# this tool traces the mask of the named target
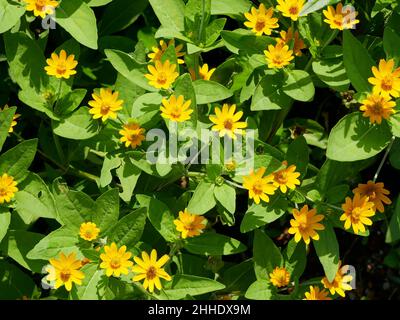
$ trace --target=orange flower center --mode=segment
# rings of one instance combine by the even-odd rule
[[[180,109],[177,107],[176,107],[172,109],[170,113],[171,117],[175,119],[176,119],[180,118],[182,114]]]
[[[93,236],[93,235],[92,231],[86,231],[85,234],[86,238],[92,238]]]
[[[70,270],[66,269],[62,270],[60,273],[60,277],[63,282],[67,282],[70,278],[71,277],[71,273]]]
[[[113,269],[119,269],[121,266],[121,261],[120,259],[116,257],[116,258],[111,259],[110,263],[110,267]]]
[[[339,16],[340,17],[336,17],[333,21],[334,25],[339,26],[337,27],[342,27],[343,23],[343,17]]]
[[[7,193],[7,188],[4,187],[0,187],[0,196],[6,196],[8,192]]]
[[[381,84],[381,88],[385,91],[391,91],[393,87],[393,82],[391,78],[387,76],[383,79],[382,78]]]
[[[165,72],[160,72],[158,75],[157,82],[162,85],[164,85],[167,81],[167,76]]]
[[[299,8],[297,6],[293,6],[289,8],[289,13],[292,15],[297,15],[299,12]]]
[[[353,225],[354,223],[357,224],[359,222],[361,214],[361,208],[357,207],[355,208],[351,211],[351,218]]]
[[[274,64],[279,66],[283,64],[283,59],[281,55],[282,54],[275,54],[272,60],[272,61]]]
[[[258,19],[255,25],[256,32],[257,30],[258,32],[263,30],[265,26],[265,20],[261,19]]]
[[[56,71],[58,72],[56,73],[62,75],[66,72],[66,68],[65,64],[58,64]]]
[[[252,189],[255,194],[259,195],[263,193],[263,189],[261,183],[257,182],[253,185]]]
[[[154,279],[157,275],[157,271],[155,267],[153,266],[149,267],[149,268],[146,273],[146,277],[149,281],[150,280]]]
[[[369,109],[372,114],[377,115],[382,115],[383,111],[383,108],[381,103],[379,102],[375,102],[377,103],[372,104]]]
[[[288,181],[288,177],[285,171],[281,171],[274,174],[274,179],[277,183],[282,184],[286,184]]]
[[[110,110],[110,106],[108,105],[106,105],[102,104],[100,112],[103,116],[104,115],[108,114]]]
[[[233,128],[233,123],[232,119],[228,119],[224,121],[224,128],[227,130],[232,130]]]
[[[35,6],[36,6],[36,10],[41,11],[43,11],[46,5],[46,1],[44,0],[37,0]]]

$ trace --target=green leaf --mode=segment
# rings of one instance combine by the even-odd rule
[[[226,287],[222,284],[214,280],[202,277],[191,275],[180,274],[173,277],[172,281],[166,282],[162,290],[158,296],[159,299],[176,300],[182,299],[188,296],[190,297],[200,295],[211,292],[222,290]]]
[[[120,167],[116,171],[118,177],[121,183],[123,191],[120,195],[121,199],[126,202],[130,201],[138,180],[141,174],[141,170],[137,166],[136,167],[128,157],[126,157],[122,160],[121,158],[122,163]]]
[[[386,233],[386,240],[385,238],[386,243],[393,243],[399,240],[400,238],[400,197],[398,197],[394,211],[392,216],[390,220],[389,226]],[[0,238],[1,240],[1,236],[0,234]]]
[[[198,119],[198,114],[195,90],[190,76],[188,73],[186,73],[178,78],[176,82],[175,89],[175,96],[177,97],[181,95],[184,97],[185,101],[191,100],[191,103],[190,107],[193,111],[193,112],[190,117],[192,117],[190,119],[193,128],[196,128]],[[157,111],[159,112],[159,106]]]
[[[211,210],[216,205],[216,201],[214,196],[214,192],[215,184],[210,183],[205,181],[201,181],[195,190],[193,195],[189,202],[188,207],[188,211],[192,213],[192,214],[201,215]]]
[[[258,280],[253,283],[250,286],[247,290],[245,294],[245,298],[255,300],[270,300],[273,296],[273,290],[271,284],[266,280]]]
[[[84,265],[81,270],[85,275],[85,277],[82,282],[82,285],[74,286],[71,292],[71,296],[75,299],[80,300],[102,300],[105,294],[105,287],[107,278],[103,269],[99,269],[97,264],[91,264]]]
[[[399,63],[400,51],[398,44],[400,41],[400,36],[396,33],[397,32],[389,27],[386,27],[384,31],[383,40],[384,49],[386,54],[386,58],[389,59],[394,58]]]
[[[25,12],[25,8],[22,6],[15,5],[18,3],[12,3],[7,0],[0,0],[0,34],[1,34],[7,31],[17,24],[19,22],[20,18]]]
[[[374,156],[382,151],[389,144],[392,135],[390,128],[386,122],[384,122],[380,125],[371,125],[368,119],[364,118],[361,113],[352,113],[341,119],[332,130],[328,139],[327,156],[330,159],[338,161],[354,161],[366,159]]]
[[[301,11],[300,16],[305,16],[311,13],[319,10],[329,5],[333,5],[339,2],[341,0],[327,0],[323,1],[317,0],[310,0],[312,1],[308,1],[304,6]]]
[[[141,206],[146,208],[148,217],[150,221],[153,226],[161,235],[167,242],[174,242],[179,239],[179,235],[176,229],[174,222],[175,218],[173,214],[165,204],[159,200],[145,195],[137,195],[136,197]]]
[[[245,12],[249,11],[250,8],[252,4],[249,0],[237,0],[233,1],[227,0],[211,0],[211,14],[214,15],[239,15]]]
[[[117,188],[114,188],[102,194],[96,201],[96,210],[93,217],[93,221],[101,231],[101,233],[106,232],[117,223],[119,215],[119,192]]]
[[[92,49],[96,50],[98,47],[97,43],[98,39],[96,18],[93,11],[86,3],[79,0],[69,0],[67,1],[62,1],[57,9],[57,23],[69,33],[70,33],[72,37],[82,44]]]
[[[292,238],[287,245],[287,247],[284,253],[285,267],[290,274],[292,279],[298,279],[303,273],[305,269],[307,261],[307,257],[306,246],[303,241],[296,243],[293,238]]]
[[[115,242],[118,247],[125,245],[128,247],[134,246],[140,239],[142,235],[146,221],[146,211],[144,208],[140,208],[125,216],[114,226],[110,232],[109,238],[111,242]]]
[[[238,29],[233,31],[221,31],[221,36],[228,50],[235,54],[239,54],[239,51],[251,54],[252,53],[262,53],[266,49],[268,45],[276,43],[273,38],[266,36],[258,36],[254,34],[251,30],[242,29]]]
[[[0,152],[2,149],[3,145],[9,134],[9,129],[10,129],[13,118],[14,115],[16,111],[16,107],[13,107],[0,111]]]
[[[75,112],[59,121],[52,121],[52,125],[54,133],[62,137],[75,140],[85,140],[93,137],[98,134],[100,128],[99,121],[93,120],[91,114],[88,113],[89,109],[85,107],[81,107]]]
[[[16,209],[21,217],[25,224],[30,224],[40,218],[57,219],[57,212],[53,196],[44,181],[40,177],[40,176],[34,173],[29,173],[26,179],[18,186],[19,190],[15,195],[16,205]]]
[[[30,275],[29,275],[13,264],[9,263],[6,261],[0,260],[0,299],[5,300],[12,300],[21,299],[21,300],[25,297],[31,298],[36,288],[36,286]]]
[[[227,255],[236,254],[247,250],[246,246],[239,241],[235,239],[220,234],[208,232],[202,234],[202,235],[187,239],[185,243],[184,248],[190,252],[195,254],[208,255]]]
[[[315,88],[313,84],[312,80],[309,74],[302,70],[293,70],[287,72],[285,81],[282,88],[283,92],[287,95],[296,100],[304,102],[308,102],[312,100],[315,94]]]
[[[278,247],[274,243],[263,231],[259,230],[255,230],[253,248],[253,254],[254,268],[257,280],[269,279],[269,275],[275,268],[283,265],[283,258],[281,253]]]
[[[231,186],[224,183],[220,186],[215,186],[214,193],[215,199],[227,210],[231,213],[235,213],[236,207],[236,193],[235,188]]]
[[[324,223],[325,229],[319,232],[320,239],[313,242],[315,248],[319,259],[323,267],[326,276],[328,281],[332,282],[338,270],[339,262],[339,245],[333,228],[329,221],[325,218]]]
[[[266,224],[271,223],[279,218],[285,214],[288,208],[288,204],[287,200],[283,197],[279,196],[274,196],[269,203],[255,204],[249,207],[241,223],[240,228],[240,232],[245,233],[251,231],[260,227]]]
[[[233,95],[231,91],[224,86],[216,82],[212,81],[201,80],[197,80],[193,82],[194,90],[196,94],[196,100],[197,104],[206,104],[215,102],[227,99]]]
[[[305,176],[307,169],[309,161],[309,150],[307,142],[303,136],[299,136],[290,144],[287,151],[286,158],[288,165],[296,165],[296,172],[302,173],[301,174],[300,178]]]
[[[269,110],[275,110],[286,109],[290,107],[292,103],[292,98],[291,98],[283,92],[283,75],[280,73],[274,73],[270,72],[264,76],[257,86],[255,90],[254,94],[252,98],[251,109],[252,111]]]
[[[0,207],[0,243],[7,233],[11,220],[11,213],[10,213],[8,208],[2,207]]]
[[[343,35],[343,44],[344,64],[349,78],[354,88],[359,92],[369,92],[371,89],[371,85],[368,81],[368,78],[372,76],[371,68],[376,64],[374,62],[367,50],[352,34],[350,30],[344,30]]]
[[[391,130],[393,135],[398,138],[400,137],[400,113],[396,113],[389,118],[389,122],[391,126]]]
[[[185,8],[183,0],[149,0],[150,3],[154,11],[162,26],[175,30],[180,31],[184,31],[184,12]]]
[[[58,101],[55,107],[55,112],[56,114],[60,114],[61,116],[66,115],[67,115],[77,109],[82,101],[85,97],[87,90],[85,89],[76,89],[69,92]]]
[[[110,156],[108,153],[104,159],[103,165],[101,170],[100,181],[100,185],[101,187],[105,187],[109,185],[112,181],[112,177],[111,170],[118,168],[121,164],[121,158],[113,156]]]
[[[79,250],[76,245],[77,245],[79,241],[77,231],[75,233],[68,228],[63,227],[52,232],[39,241],[32,250],[29,251],[27,255],[26,255],[28,259],[35,259],[48,260],[57,256],[61,252],[68,254],[74,252],[80,254]]]
[[[20,181],[26,176],[28,168],[29,168],[35,156],[37,147],[38,139],[33,139],[31,140],[27,140],[22,142],[16,146],[4,153],[0,157],[0,174],[6,173],[14,178],[15,180]]]

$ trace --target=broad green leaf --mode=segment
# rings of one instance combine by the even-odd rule
[[[269,275],[275,268],[283,265],[283,258],[281,253],[278,247],[274,243],[271,238],[266,235],[263,231],[257,229],[255,231],[253,247],[253,254],[254,268],[257,280],[269,279]]]
[[[85,275],[85,277],[82,282],[82,285],[74,286],[71,292],[71,296],[75,299],[80,300],[102,300],[105,294],[105,289],[107,278],[103,269],[99,269],[97,264],[91,264],[84,265],[81,270]]]
[[[55,112],[60,115],[63,116],[63,115],[67,115],[77,109],[82,101],[85,97],[87,90],[85,89],[76,89],[69,92],[58,101],[55,107]]]
[[[214,280],[202,277],[191,275],[180,274],[173,277],[172,281],[164,282],[163,289],[158,296],[159,299],[176,300],[182,299],[188,296],[190,297],[200,295],[207,293],[221,290],[225,288],[224,285]]]
[[[134,246],[140,239],[142,235],[146,221],[146,211],[144,208],[140,208],[125,216],[121,219],[118,222],[112,229],[109,237],[110,241],[115,242],[118,247],[125,245],[128,247]]]
[[[12,264],[4,260],[0,260],[0,300],[14,300],[26,298],[31,298],[34,293],[36,286],[31,276],[24,272],[14,264]]]
[[[268,45],[276,43],[273,38],[265,36],[258,36],[254,34],[251,30],[242,29],[238,29],[233,31],[221,31],[221,36],[228,50],[235,54],[239,54],[239,51],[249,53],[262,53],[266,49]]]
[[[25,8],[22,6],[18,6],[18,3],[15,2],[13,3],[7,0],[0,0],[0,34],[1,34],[7,31],[17,24],[19,22],[20,18],[25,12]]]
[[[382,151],[389,143],[392,136],[390,128],[386,122],[384,122],[380,125],[371,125],[368,119],[364,118],[361,113],[352,113],[341,119],[332,130],[328,139],[327,156],[329,159],[339,161],[355,161],[370,158]]]
[[[202,235],[187,239],[185,243],[184,248],[190,252],[195,254],[210,255],[227,255],[236,254],[244,251],[247,249],[246,246],[239,241],[235,239],[231,238],[227,236],[215,233],[208,232],[202,234]]]
[[[4,153],[0,157],[0,174],[6,173],[14,178],[14,180],[20,181],[26,176],[28,168],[29,168],[35,156],[37,147],[38,139],[33,139],[31,140],[27,140],[22,142],[16,146]]]
[[[286,158],[288,165],[296,165],[296,172],[302,173],[300,177],[304,177],[307,171],[309,160],[309,150],[307,142],[303,136],[299,136],[290,144],[287,151]]]
[[[246,299],[257,300],[270,300],[273,296],[273,290],[271,284],[266,280],[262,280],[260,279],[251,284],[249,288],[247,290],[245,294]]]
[[[0,243],[7,233],[11,220],[11,213],[10,213],[8,208],[2,207],[0,207]]]
[[[227,287],[226,290],[239,291],[245,291],[250,285],[252,283],[256,280],[254,272],[254,266],[253,262],[251,259],[244,261],[234,265],[223,272],[222,277],[224,283]]]
[[[183,0],[149,0],[150,4],[154,11],[162,26],[167,27],[174,30],[180,31],[184,31],[184,10],[185,8]]]
[[[319,10],[329,5],[333,5],[339,2],[341,0],[322,0],[324,1],[318,0],[313,0],[306,2],[300,13],[300,16],[305,16],[311,13]]]
[[[215,199],[227,210],[231,213],[235,213],[236,207],[236,193],[235,188],[231,186],[224,183],[220,186],[215,186],[214,193]]]
[[[245,12],[249,11],[249,10],[252,5],[250,1],[248,0],[237,0],[233,1],[227,0],[211,0],[211,14],[214,15],[240,15]]]
[[[350,83],[347,75],[345,67],[344,68],[343,58],[337,58],[335,59],[325,59],[313,61],[312,66],[313,70],[320,80],[322,81],[330,87],[340,92],[347,91]]]
[[[320,239],[313,242],[315,248],[319,259],[323,267],[325,274],[328,279],[328,281],[332,282],[338,270],[339,262],[339,245],[333,227],[326,218],[323,223],[326,229],[318,232]]]
[[[194,112],[190,115],[190,119],[193,128],[196,128],[198,119],[198,114],[195,90],[190,76],[188,72],[177,79],[175,87],[175,96],[178,97],[181,95],[183,96],[185,101],[186,101],[190,100],[191,102],[190,109],[194,110],[192,111]]]
[[[349,78],[354,88],[359,92],[369,92],[371,89],[371,85],[368,81],[368,78],[372,76],[372,72],[371,69],[375,64],[373,60],[369,54],[367,50],[352,34],[350,30],[343,30],[343,44],[344,64]]]
[[[0,152],[3,146],[3,145],[9,134],[9,129],[11,128],[11,124],[13,119],[13,117],[16,111],[16,107],[11,107],[13,108],[9,108],[2,111],[0,111]]]
[[[296,100],[304,102],[308,102],[312,100],[315,94],[315,88],[313,84],[312,80],[309,74],[302,70],[293,70],[287,72],[286,77],[282,89],[285,94]]]
[[[209,211],[216,206],[216,201],[214,196],[214,192],[215,184],[210,183],[205,181],[201,181],[195,190],[193,195],[188,205],[188,211],[192,213],[192,214],[201,215]]]
[[[206,104],[224,100],[232,96],[233,94],[229,89],[222,85],[218,83],[213,81],[201,80],[197,80],[193,82],[194,90],[196,94],[196,100],[197,104]]]
[[[69,33],[70,33],[72,37],[82,44],[92,49],[96,50],[98,47],[97,43],[98,39],[96,18],[93,11],[86,3],[79,0],[70,0],[66,1],[62,1],[56,10],[57,18],[57,23]]]
[[[145,195],[137,195],[136,197],[141,207],[145,207],[147,211],[147,215],[150,221],[153,226],[162,236],[166,241],[170,242],[174,242],[179,239],[179,235],[176,229],[174,222],[175,218],[173,214],[165,204],[159,200]]]
[[[105,187],[111,183],[112,181],[112,177],[111,170],[118,168],[121,164],[121,158],[113,156],[107,155],[106,155],[104,159],[103,165],[101,170],[100,181],[100,185],[101,187]]]
[[[386,243],[393,243],[399,240],[400,238],[400,197],[398,197],[394,211],[392,216],[390,220],[389,226],[386,233],[386,240],[385,238]],[[1,235],[0,238],[1,240]]]
[[[305,269],[307,261],[307,257],[306,246],[303,240],[297,244],[293,238],[288,242],[285,252],[284,250],[285,267],[290,274],[292,280],[297,279],[301,276]]]
[[[130,201],[138,180],[141,174],[141,170],[137,166],[136,167],[128,157],[126,157],[122,160],[121,165],[116,171],[118,177],[121,183],[123,191],[120,195],[121,199],[126,202]]]
[[[383,40],[384,49],[386,54],[386,58],[389,59],[394,58],[399,63],[400,51],[398,44],[400,41],[400,37],[396,31],[389,27],[386,27],[384,31]]]
[[[119,192],[117,188],[108,191],[102,194],[96,201],[96,211],[93,217],[93,221],[101,231],[101,233],[106,232],[117,223],[119,215]]]
[[[398,138],[400,138],[400,113],[396,113],[389,118],[389,122],[391,126],[391,130],[393,135]]]

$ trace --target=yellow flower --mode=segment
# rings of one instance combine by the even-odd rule
[[[324,290],[320,290],[320,288],[315,286],[311,286],[309,287],[310,291],[305,293],[305,298],[302,300],[333,300],[329,297],[328,296],[328,292]]]
[[[368,80],[373,86],[374,84],[373,92],[377,94],[381,94],[387,96],[392,96],[396,98],[400,96],[400,68],[393,70],[395,63],[393,59],[387,60],[381,59],[379,63],[379,69],[373,65],[372,72],[374,76],[369,78]]]
[[[251,13],[247,12],[244,14],[248,21],[244,23],[245,26],[251,28],[256,35],[260,36],[264,34],[271,35],[272,29],[279,27],[278,23],[278,19],[273,17],[273,12],[274,14],[273,8],[265,8],[264,4],[260,4],[258,10],[252,6]]]
[[[105,245],[104,250],[106,252],[101,254],[100,257],[102,261],[99,267],[106,270],[106,275],[109,277],[113,275],[118,278],[121,274],[127,275],[129,272],[128,268],[132,267],[133,263],[130,259],[132,254],[130,252],[126,252],[127,248],[125,245],[122,246],[118,249],[117,245],[113,242],[110,246]]]
[[[51,58],[46,60],[47,66],[44,68],[47,74],[51,76],[54,76],[59,79],[62,78],[69,79],[71,75],[75,75],[77,73],[75,69],[78,63],[75,59],[74,53],[68,56],[65,50],[61,50],[59,55],[52,53]]]
[[[163,55],[169,46],[175,46],[175,42],[172,38],[167,44],[164,40],[160,40],[159,45],[159,47],[153,47],[152,50],[153,52],[148,54],[148,56],[151,60],[149,61],[154,62],[158,60],[161,60],[162,55]],[[183,49],[183,45],[181,44],[177,46],[176,45],[175,50],[178,64],[184,64],[184,60],[179,58],[184,56],[184,53],[180,51]]]
[[[119,92],[115,91],[115,92],[108,88],[101,88],[99,95],[95,93],[92,94],[92,98],[95,99],[88,102],[88,103],[91,108],[89,111],[90,114],[92,114],[94,119],[97,119],[101,118],[104,123],[108,118],[115,119],[117,118],[117,111],[122,109],[123,100],[118,100]]]
[[[382,213],[384,212],[384,204],[389,205],[393,202],[386,196],[390,194],[390,192],[384,188],[384,183],[375,183],[372,181],[368,181],[367,184],[358,184],[358,187],[353,190],[354,195],[355,194],[359,193],[361,197],[367,196],[370,202],[373,202],[377,210]]]
[[[304,205],[301,210],[293,209],[293,213],[294,219],[291,219],[290,222],[291,226],[288,231],[291,234],[295,234],[295,241],[298,242],[303,238],[304,242],[309,245],[311,237],[314,240],[319,240],[319,234],[314,230],[325,230],[324,226],[319,222],[324,219],[324,215],[317,215],[316,209],[308,210],[308,205]]]
[[[290,281],[290,275],[286,268],[282,267],[276,267],[273,271],[273,272],[269,274],[270,280],[271,283],[276,287],[284,287],[288,285]]]
[[[142,260],[138,257],[134,257],[134,261],[135,261],[137,265],[133,266],[132,271],[137,274],[133,277],[132,282],[140,281],[144,279],[143,285],[144,289],[148,289],[153,294],[155,286],[160,291],[162,287],[160,280],[162,278],[168,281],[172,280],[169,274],[162,268],[169,259],[169,256],[167,255],[162,256],[158,261],[157,258],[157,250],[153,249],[150,256],[146,252],[142,252]]]
[[[86,223],[82,223],[80,227],[80,237],[85,240],[90,241],[96,240],[100,232],[100,230],[96,225],[96,224],[92,222],[88,222]]]
[[[200,235],[203,231],[206,226],[207,220],[203,216],[192,214],[185,210],[179,212],[179,219],[174,219],[174,223],[176,226],[176,230],[180,232],[183,239],[184,239]]]
[[[286,31],[282,31],[281,30],[280,35],[282,37],[277,39],[277,43],[283,43],[284,46],[285,44],[289,46],[291,44],[292,40],[294,40],[293,49],[294,54],[297,56],[301,56],[302,54],[301,50],[306,48],[304,42],[300,37],[298,31],[295,31],[293,35],[293,29],[290,27],[286,33]]]
[[[280,170],[271,174],[273,181],[274,185],[278,188],[280,188],[281,192],[286,193],[288,190],[288,188],[292,190],[296,189],[296,185],[300,185],[300,181],[297,179],[300,175],[300,173],[296,172],[296,165],[292,165],[288,167],[288,168]]]
[[[34,16],[39,16],[43,19],[45,18],[47,14],[54,14],[55,8],[59,6],[59,5],[58,1],[52,0],[24,0],[26,3],[26,10],[29,11],[33,11]]]
[[[133,149],[137,148],[136,147],[141,145],[143,140],[145,139],[144,132],[145,134],[145,129],[144,129],[138,124],[134,122],[128,122],[130,123],[124,125],[122,130],[119,131],[119,134],[123,136],[120,138],[120,142],[126,143],[125,144],[125,146],[128,147],[130,146]]]
[[[277,188],[273,184],[273,180],[271,176],[263,177],[265,173],[266,169],[265,167],[260,167],[255,173],[251,172],[249,176],[243,177],[243,187],[249,191],[249,198],[254,200],[255,203],[258,204],[260,203],[260,199],[266,202],[269,202],[269,195],[273,195]]]
[[[235,113],[236,109],[236,105],[234,104],[230,106],[227,104],[223,104],[222,110],[218,107],[215,108],[215,115],[210,115],[209,118],[215,125],[212,128],[213,131],[219,131],[219,136],[222,137],[225,135],[227,135],[233,139],[237,139],[236,134],[243,134],[243,129],[247,127],[247,122],[239,122],[243,114],[242,110]]]
[[[343,4],[339,3],[336,7],[336,11],[333,6],[328,6],[327,10],[323,10],[323,14],[327,18],[323,21],[329,24],[331,29],[339,29],[337,30],[352,29],[360,21],[355,18],[359,13],[349,8],[344,10],[343,9]]]
[[[162,100],[162,105],[160,108],[162,117],[174,121],[179,122],[183,122],[190,119],[191,112],[192,114],[194,109],[190,109],[191,100],[185,101],[183,96],[181,94],[178,98],[173,94],[168,100],[164,98]]]
[[[148,69],[150,73],[144,76],[149,80],[149,84],[154,87],[158,89],[169,89],[179,75],[176,71],[176,64],[170,64],[170,60],[167,60],[163,63],[157,59],[154,66],[149,64]]]
[[[363,116],[365,117],[369,117],[371,124],[377,123],[381,125],[382,119],[388,120],[392,114],[396,113],[395,109],[396,103],[391,100],[389,96],[385,96],[378,94],[373,93],[369,95],[366,99],[362,101],[362,106],[360,107],[360,111],[364,111]]]
[[[290,61],[294,60],[293,51],[288,49],[290,48],[282,42],[280,42],[275,45],[277,46],[270,45],[268,46],[268,50],[264,50],[265,57],[269,68],[277,68],[279,69],[284,67],[290,64]]]
[[[59,259],[53,258],[49,260],[50,264],[55,268],[55,273],[51,272],[47,277],[47,281],[55,281],[55,290],[64,285],[67,291],[71,291],[73,282],[74,283],[81,286],[83,278],[85,277],[82,271],[78,270],[81,268],[81,261],[76,258],[76,253],[72,252],[67,256],[61,252],[59,256]]]
[[[293,21],[297,21],[305,3],[305,0],[277,0],[278,4],[276,8],[281,12],[283,16],[291,18]]]
[[[199,75],[200,79],[209,81],[216,68],[213,68],[209,70],[209,68],[208,64],[203,64],[203,66],[199,67]],[[190,68],[189,70],[192,80],[196,80],[196,75],[194,70]]]
[[[342,267],[341,266],[341,261],[339,261],[339,268],[337,272],[333,281],[331,282],[328,281],[327,277],[324,277],[321,281],[325,288],[329,290],[332,295],[334,295],[336,291],[340,296],[345,297],[345,291],[353,290],[352,289],[352,288],[348,283],[352,281],[353,279],[354,278],[350,275],[346,275],[346,274],[348,270],[348,266],[346,265]]]
[[[14,198],[16,192],[18,192],[17,183],[12,176],[7,175],[9,174],[4,173],[3,174],[0,178],[0,204],[2,204],[5,202],[9,203],[10,202],[12,198]]]
[[[341,205],[344,212],[340,218],[341,221],[345,221],[344,227],[346,230],[352,227],[355,234],[359,234],[359,231],[365,232],[366,230],[364,225],[371,226],[372,222],[369,217],[375,216],[374,203],[369,201],[369,198],[366,196],[362,196],[358,193],[356,193],[353,199],[346,197],[345,203]]]
[[[10,127],[8,133],[12,133],[14,131],[14,127],[17,125],[17,121],[16,121],[20,116],[20,114],[16,114],[18,113],[14,114]],[[5,111],[5,110],[9,109],[8,105],[5,105],[3,109],[0,109],[0,111]]]

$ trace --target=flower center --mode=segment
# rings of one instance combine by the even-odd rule
[[[150,280],[154,279],[157,275],[157,271],[155,267],[154,266],[150,266],[152,267],[149,267],[146,274],[146,278],[149,280]]]
[[[6,196],[8,192],[7,193],[7,188],[4,187],[0,187],[0,196]]]
[[[106,105],[102,104],[101,109],[100,111],[102,115],[104,115],[108,114],[110,110],[110,106],[108,105]]]
[[[66,68],[65,64],[58,64],[57,69],[57,74],[60,74],[61,75],[65,73],[66,72]]]
[[[286,184],[288,182],[288,178],[286,172],[284,171],[280,171],[282,172],[278,172],[274,174],[274,180],[280,184]]]
[[[113,258],[112,258],[110,262],[110,265],[112,269],[117,269],[121,267],[121,260],[117,257]]]
[[[60,272],[60,277],[63,282],[67,282],[70,278],[71,277],[71,273],[69,269],[65,269]]]
[[[256,31],[262,31],[264,29],[265,25],[265,20],[263,19],[258,19],[255,26]]]
[[[263,189],[261,183],[258,182],[254,183],[254,184],[252,189],[255,194],[259,195],[263,193]]]
[[[43,11],[43,10],[46,5],[46,1],[44,0],[37,0],[35,5],[37,10],[39,11]]]
[[[340,17],[336,17],[333,21],[333,22],[336,26],[341,27],[343,24],[343,17],[339,16]]]
[[[274,58],[272,59],[274,60],[272,60],[275,65],[281,65],[283,62],[282,56],[279,54],[275,54]]]
[[[160,72],[158,75],[157,82],[162,85],[164,85],[167,81],[167,76],[165,72]]]
[[[181,114],[181,110],[177,107],[176,107],[172,109],[170,115],[171,113],[171,117],[175,119],[176,119],[180,118],[182,113]]]
[[[85,235],[87,238],[92,238],[93,236],[93,235],[92,231],[87,231],[86,230]]]
[[[362,211],[361,208],[357,207],[353,209],[351,213],[351,217],[352,223],[358,223],[360,219],[361,211]]]
[[[380,102],[376,102],[375,104],[371,105],[370,110],[370,112],[374,114],[375,115],[382,115],[383,111],[383,110],[382,106]]]
[[[381,82],[381,86],[384,91],[391,91],[393,87],[393,82],[391,78],[387,77],[385,77]]]
[[[289,8],[289,13],[292,15],[297,15],[299,12],[299,8],[297,6],[293,6]]]
[[[227,130],[232,130],[233,128],[233,123],[232,119],[228,119],[224,121],[224,128]]]

